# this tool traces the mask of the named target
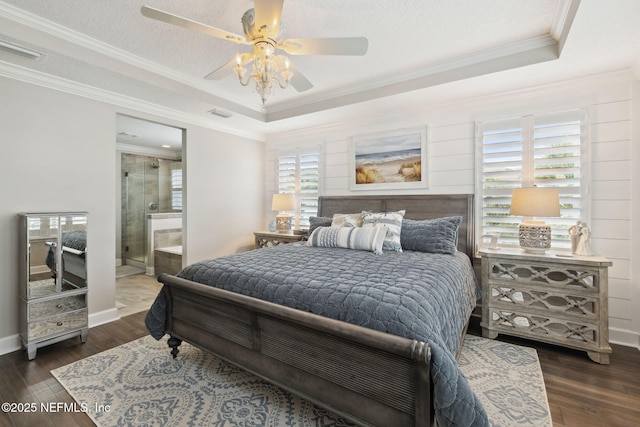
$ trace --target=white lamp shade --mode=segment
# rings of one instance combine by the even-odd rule
[[[511,215],[525,216],[530,217],[560,217],[560,209],[559,196],[557,188],[530,187],[528,188],[517,188],[513,190],[510,212]]]
[[[291,211],[295,210],[295,196],[292,194],[274,194],[272,201],[272,211]]]

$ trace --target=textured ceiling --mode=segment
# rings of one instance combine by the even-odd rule
[[[245,10],[253,7],[253,1],[189,0],[130,0],[124,1],[102,0],[0,0],[0,39],[45,53],[41,59],[34,61],[0,51],[0,65],[12,65],[135,99],[208,120],[218,121],[223,128],[243,128],[258,132],[278,131],[304,123],[299,119],[309,112],[328,119],[327,111],[339,111],[351,105],[367,108],[362,103],[378,104],[377,99],[389,100],[388,106],[398,94],[410,94],[430,87],[436,94],[452,83],[452,92],[466,90],[465,81],[497,72],[495,79],[486,79],[488,89],[563,79],[631,66],[640,57],[639,40],[640,1],[556,0],[327,0],[308,2],[285,0],[282,15],[287,37],[298,38],[366,36],[370,43],[366,56],[291,56],[296,68],[315,85],[312,90],[299,94],[292,88],[276,89],[264,108],[255,90],[240,86],[233,74],[220,81],[210,81],[202,78],[241,52],[251,48],[146,18],[139,12],[142,4],[242,35],[240,19]],[[230,111],[235,117],[222,119],[208,115],[212,107]]]

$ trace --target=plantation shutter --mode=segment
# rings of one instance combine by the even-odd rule
[[[568,111],[489,122],[479,124],[477,133],[480,137],[481,163],[478,167],[480,174],[480,193],[481,212],[480,235],[499,234],[499,244],[518,246],[518,227],[523,217],[509,215],[513,188],[534,186],[558,188],[560,197],[561,218],[543,218],[552,227],[552,248],[570,248],[568,228],[584,216],[586,208],[585,186],[582,181],[584,173],[588,168],[587,160],[586,113],[580,110]]]
[[[304,152],[300,154],[300,189],[298,199],[300,207],[298,223],[300,227],[308,228],[310,224],[308,219],[313,216],[317,216],[318,210],[319,180],[319,151],[313,151],[311,152]]]
[[[295,223],[297,228],[309,228],[309,217],[317,215],[318,209],[319,181],[319,160],[320,154],[318,149],[312,149],[310,150],[296,150],[295,152],[281,153],[278,157],[278,175],[277,192],[295,194],[297,202],[297,208],[295,214]]]
[[[171,170],[171,207],[173,211],[181,212],[183,207],[182,196],[182,170],[181,165],[180,168],[176,167]]]

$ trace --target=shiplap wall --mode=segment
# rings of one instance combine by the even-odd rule
[[[634,291],[638,277],[632,282],[633,269],[631,200],[632,188],[631,161],[632,98],[634,79],[630,73],[622,72],[537,88],[531,88],[444,105],[407,105],[406,114],[393,117],[361,117],[347,121],[269,136],[267,144],[267,184],[265,200],[269,199],[275,188],[276,159],[278,150],[301,146],[318,145],[322,147],[321,195],[341,195],[354,193],[349,189],[350,149],[350,136],[421,126],[428,127],[428,188],[423,190],[401,190],[393,193],[410,194],[473,193],[475,188],[475,141],[474,130],[476,121],[482,121],[577,108],[588,108],[590,113],[591,167],[591,195],[588,213],[585,218],[592,228],[592,248],[595,253],[610,258],[614,263],[609,272],[609,292],[610,336],[612,342],[635,346],[640,342],[640,330],[637,311],[631,308],[640,306],[639,292]],[[392,193],[389,191],[357,191],[363,194]],[[635,218],[636,227],[640,227],[640,219]],[[265,212],[266,218],[272,217],[273,213]],[[635,263],[640,262],[636,254]]]

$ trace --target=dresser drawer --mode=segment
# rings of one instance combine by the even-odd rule
[[[584,321],[577,319],[569,319],[556,316],[549,312],[528,312],[524,310],[512,311],[498,307],[489,307],[485,326],[496,332],[523,337],[534,338],[546,342],[560,344],[570,347],[588,350],[599,350],[601,341],[601,329],[597,321]]]
[[[69,312],[81,309],[87,307],[86,298],[86,294],[79,295],[76,295],[40,302],[29,304],[29,313],[28,318],[29,322],[39,319]]]
[[[592,293],[572,293],[546,286],[527,286],[523,284],[515,284],[495,283],[489,282],[489,302],[490,306],[506,310],[526,311],[530,313],[542,313],[546,316],[550,314],[568,319],[592,320],[596,321],[600,316],[600,306],[598,297]]]
[[[28,339],[32,340],[48,336],[61,334],[69,330],[72,330],[87,327],[88,323],[87,318],[87,308],[52,317],[45,320],[29,322],[28,327]]]
[[[597,294],[600,287],[598,269],[582,268],[578,266],[568,266],[556,264],[530,262],[532,261],[521,262],[510,260],[490,259],[488,269],[488,280],[495,283],[509,283],[531,285],[536,285],[559,289]]]

